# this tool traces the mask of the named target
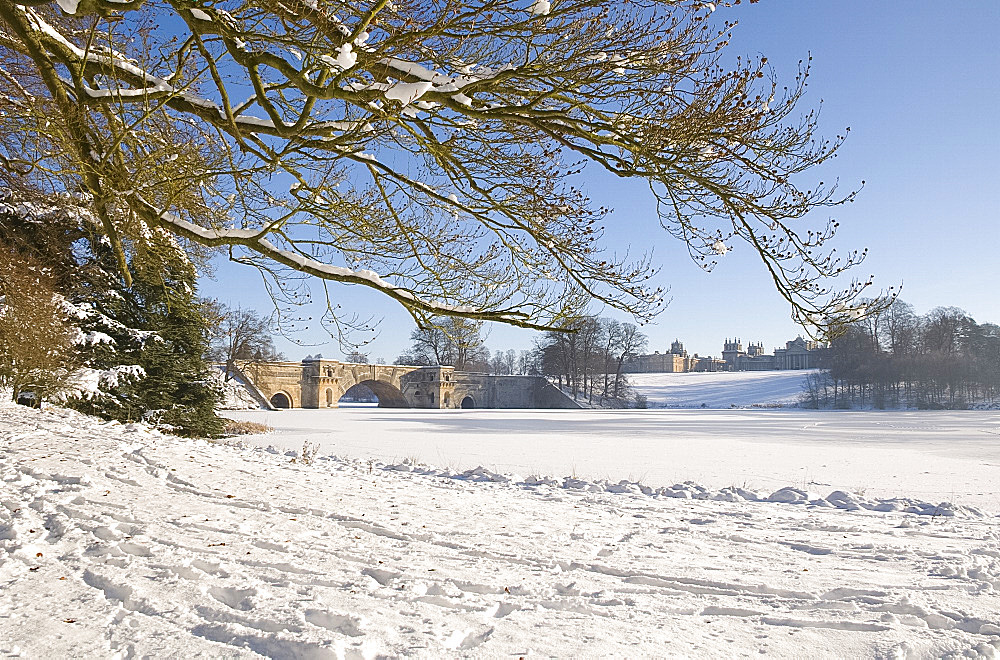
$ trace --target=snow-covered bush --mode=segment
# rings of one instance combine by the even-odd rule
[[[77,357],[74,348],[74,328],[61,307],[61,298],[56,289],[56,279],[52,272],[29,255],[19,253],[15,246],[0,240],[0,386],[10,388],[13,400],[17,401],[22,396],[30,398],[36,405],[64,390],[73,372]]]
[[[224,436],[230,436],[260,434],[271,432],[274,428],[264,424],[250,421],[242,420],[225,419],[222,434]]]

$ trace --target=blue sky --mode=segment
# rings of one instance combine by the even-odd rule
[[[838,156],[817,175],[818,181],[838,178],[845,189],[867,182],[856,203],[815,216],[815,225],[832,215],[842,223],[835,245],[841,250],[868,247],[871,255],[856,273],[861,278],[873,273],[880,287],[903,285],[902,297],[922,313],[940,304],[962,307],[980,322],[1000,322],[996,251],[1000,245],[1000,171],[996,163],[1000,147],[1000,2],[990,0],[954,4],[924,0],[896,3],[844,0],[833,2],[765,0],[757,4],[716,10],[715,20],[739,19],[730,53],[766,54],[780,81],[793,79],[798,61],[812,55],[813,67],[805,108],[822,102],[821,131],[832,138],[850,125],[850,137]],[[724,338],[737,335],[746,341],[762,341],[768,350],[800,333],[755,255],[738,243],[712,273],[704,273],[689,260],[683,245],[664,234],[650,237],[648,229],[656,218],[645,188],[602,177],[593,170],[585,175],[593,202],[616,208],[607,225],[607,246],[619,250],[628,245],[652,251],[673,299],[667,310],[642,330],[650,337],[650,349],[665,351],[677,336],[692,353],[719,355]],[[377,338],[363,350],[390,362],[407,348],[413,323],[403,309],[377,295],[348,286],[334,289],[343,308],[383,318]],[[258,276],[249,269],[222,263],[214,280],[202,280],[202,294],[269,313],[271,305]],[[336,344],[315,325],[295,336],[305,347],[280,337],[278,347],[292,360],[317,351],[331,358],[341,357]],[[487,344],[492,350],[529,348],[536,333],[496,325],[489,330]]]

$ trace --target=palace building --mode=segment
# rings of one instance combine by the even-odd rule
[[[776,348],[772,354],[765,354],[762,342],[748,344],[745,349],[741,339],[725,339],[721,359],[712,357],[689,356],[682,343],[676,338],[668,352],[662,354],[657,351],[651,354],[636,356],[627,362],[626,371],[632,373],[667,373],[733,371],[765,371],[821,368],[828,348],[822,343],[805,339],[800,336],[786,343],[785,348]]]
[[[668,352],[662,354],[657,351],[651,354],[636,356],[625,365],[625,371],[632,373],[672,373],[722,371],[726,370],[725,362],[717,358],[694,355],[690,356],[684,348],[683,343],[676,338]]]

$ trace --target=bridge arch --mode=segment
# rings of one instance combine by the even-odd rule
[[[285,392],[280,391],[273,394],[270,398],[271,405],[280,409],[288,409],[293,407],[293,404],[291,396]]]
[[[368,388],[378,398],[378,407],[407,408],[410,406],[403,393],[396,385],[385,381],[372,379],[369,379],[351,383],[339,393],[342,396],[355,386],[362,385]]]
[[[460,403],[460,407],[463,409],[471,409],[476,407],[475,399],[471,396],[465,396]]]

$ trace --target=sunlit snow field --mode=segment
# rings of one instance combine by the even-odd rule
[[[815,374],[818,370],[798,371],[723,372],[703,373],[654,373],[628,374],[628,380],[637,392],[647,397],[651,407],[710,408],[728,408],[732,406],[775,405],[790,406],[798,403],[802,395],[804,382],[808,375]]]

